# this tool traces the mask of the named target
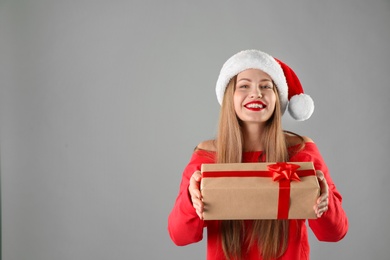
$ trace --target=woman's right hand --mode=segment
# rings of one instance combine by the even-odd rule
[[[200,190],[201,172],[199,171],[195,171],[197,172],[194,172],[190,179],[188,191],[193,205],[199,218],[203,220],[203,218],[204,204],[202,200],[202,196]]]

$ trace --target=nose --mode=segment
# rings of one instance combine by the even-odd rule
[[[254,88],[251,94],[252,99],[253,98],[258,98],[256,97],[261,98],[262,98],[263,95],[262,94],[260,87],[256,87],[258,88]]]

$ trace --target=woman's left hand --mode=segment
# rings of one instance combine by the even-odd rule
[[[320,196],[317,200],[316,206],[315,204],[314,207],[313,207],[316,214],[319,219],[328,209],[328,185],[326,180],[322,171],[318,170],[317,169],[316,174],[319,182],[320,188]]]

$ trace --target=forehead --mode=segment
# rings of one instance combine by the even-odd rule
[[[237,74],[237,80],[244,78],[252,79],[252,78],[256,79],[267,80],[272,81],[272,79],[268,74],[261,70],[257,69],[247,69]]]

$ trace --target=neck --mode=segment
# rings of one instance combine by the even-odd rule
[[[263,151],[264,147],[263,148],[262,136],[264,132],[265,126],[264,124],[244,124],[242,127],[243,136],[244,142],[243,150],[246,151]]]

